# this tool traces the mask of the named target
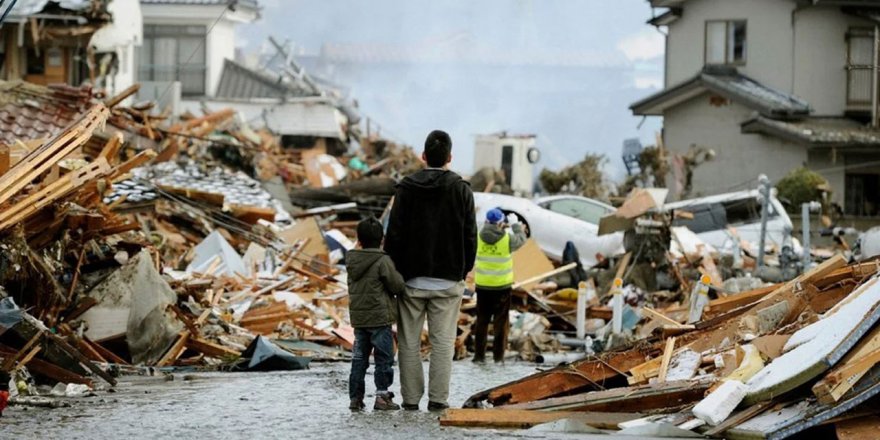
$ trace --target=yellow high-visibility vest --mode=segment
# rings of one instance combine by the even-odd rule
[[[510,235],[505,232],[503,238],[494,244],[488,244],[478,237],[478,244],[475,268],[475,284],[479,287],[503,287],[512,285],[514,281],[513,262],[510,250]]]

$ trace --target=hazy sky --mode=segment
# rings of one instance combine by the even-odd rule
[[[651,8],[642,0],[259,0],[263,8],[260,21],[239,28],[239,43],[252,51],[260,50],[269,35],[295,43],[298,53],[316,55],[325,47],[399,49],[451,47],[453,51],[477,49],[482,53],[527,59],[550,59],[573,63],[574,67],[511,68],[491,69],[478,66],[416,65],[398,71],[367,68],[362,72],[340,72],[337,80],[346,81],[362,110],[383,124],[394,136],[419,149],[426,133],[433,127],[449,128],[456,145],[455,169],[470,173],[473,135],[504,129],[537,134],[545,158],[541,165],[556,168],[576,160],[588,152],[601,152],[610,157],[612,174],[620,174],[619,151],[624,138],[639,137],[650,143],[660,122],[650,120],[639,129],[640,118],[632,117],[627,107],[635,100],[655,92],[662,82],[663,35],[644,22],[651,17]]]

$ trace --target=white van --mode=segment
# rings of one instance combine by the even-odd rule
[[[676,218],[673,222],[673,226],[687,226],[703,240],[717,249],[720,253],[732,253],[734,246],[733,238],[727,227],[735,229],[740,239],[751,242],[757,247],[760,240],[761,226],[761,196],[758,190],[747,190],[669,203],[663,206],[666,211],[679,210],[693,213],[693,219]],[[780,249],[787,235],[791,233],[792,223],[780,201],[771,193],[770,203],[768,207],[768,215],[766,244],[773,244]]]

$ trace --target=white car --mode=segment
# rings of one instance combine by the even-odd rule
[[[735,248],[734,237],[728,228],[734,229],[739,239],[747,241],[757,246],[760,240],[761,224],[761,197],[758,190],[746,190],[665,204],[663,209],[667,211],[678,210],[690,212],[694,215],[693,219],[676,218],[673,222],[673,226],[686,226],[706,242],[722,253],[731,253]],[[792,223],[780,201],[771,193],[768,215],[766,243],[780,249],[787,236],[792,231]],[[799,244],[794,244],[795,249],[798,253]]]
[[[615,210],[612,206],[588,198],[569,195],[562,195],[543,197],[532,200],[512,196],[490,193],[474,193],[478,225],[482,225],[485,220],[486,212],[497,207],[507,214],[514,213],[529,229],[531,238],[535,238],[542,250],[552,259],[561,260],[566,242],[572,241],[579,252],[581,261],[586,269],[596,264],[596,254],[600,253],[607,257],[613,256],[623,253],[623,233],[617,233],[598,236],[598,222],[601,217]]]

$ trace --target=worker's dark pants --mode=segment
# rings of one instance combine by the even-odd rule
[[[349,383],[349,393],[351,399],[363,399],[365,395],[365,377],[369,364],[370,353],[373,353],[375,363],[374,380],[377,393],[387,392],[392,384],[394,375],[393,369],[394,351],[393,336],[391,326],[363,328],[355,328],[355,338]]]
[[[477,319],[474,326],[475,350],[474,361],[484,361],[487,342],[488,324],[492,321],[494,339],[493,346],[494,362],[503,361],[506,348],[509,323],[509,312],[511,304],[511,289],[495,290],[476,287],[477,299]]]

